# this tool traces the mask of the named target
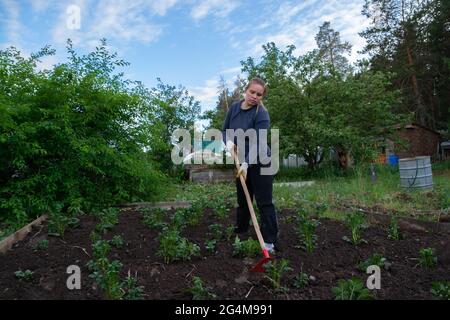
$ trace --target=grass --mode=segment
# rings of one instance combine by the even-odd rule
[[[327,205],[328,209],[323,213],[324,217],[341,220],[343,212],[354,211],[350,209],[355,207],[366,208],[372,208],[376,211],[382,211],[406,216],[425,212],[442,211],[449,211],[450,179],[449,162],[439,163],[433,167],[433,178],[434,188],[430,190],[408,190],[400,187],[400,179],[398,169],[385,165],[376,167],[377,173],[377,182],[372,183],[369,170],[365,168],[356,168],[353,173],[346,176],[338,177],[334,176],[322,177],[311,186],[297,188],[290,186],[280,186],[275,184],[273,194],[276,208],[295,208],[307,204],[322,203]],[[230,198],[236,206],[235,185],[234,181],[227,183],[219,183],[210,185],[187,182],[175,186],[171,193],[167,195],[166,201],[177,200],[194,200],[201,196],[210,198],[209,202],[213,203],[215,199]],[[298,176],[296,180],[301,181],[302,177]],[[300,173],[299,169],[293,172]]]

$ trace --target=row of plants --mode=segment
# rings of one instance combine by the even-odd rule
[[[372,291],[368,289],[363,281],[360,278],[354,277],[350,279],[342,279],[338,281],[336,286],[331,289],[333,295],[336,300],[367,300],[374,299]],[[273,260],[264,265],[265,271],[264,278],[271,289],[275,292],[287,293],[290,289],[286,286],[287,282],[281,280],[285,277],[286,273],[293,270],[289,265],[289,261],[285,259],[280,260]],[[206,287],[202,279],[198,276],[194,276],[191,283],[191,287],[187,288],[186,292],[190,294],[193,300],[204,300],[217,298],[217,296],[210,287]],[[450,300],[450,281],[436,281],[432,283],[431,292],[437,299]],[[304,290],[311,282],[316,280],[315,278],[302,271],[291,279],[290,283],[296,290]],[[373,256],[370,261],[361,262],[360,266],[364,265],[367,263],[384,264],[385,259],[377,256]]]
[[[123,265],[118,259],[111,260],[107,257],[111,251],[112,247],[119,249],[123,248],[124,244],[124,238],[120,235],[115,235],[108,241],[101,237],[113,229],[115,225],[119,223],[119,210],[116,208],[108,208],[94,214],[98,220],[94,230],[91,232],[92,250],[92,259],[86,264],[90,272],[89,277],[93,279],[98,286],[102,289],[106,298],[113,300],[138,300],[143,299],[144,286],[138,286],[137,273],[133,278],[129,269],[127,276],[123,278],[120,276]]]

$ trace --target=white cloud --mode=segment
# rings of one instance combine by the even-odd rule
[[[241,4],[235,0],[222,1],[224,0],[201,0],[196,4],[195,4],[191,11],[191,17],[195,20],[200,20],[211,14],[217,17],[221,17],[222,18],[227,16]]]
[[[17,46],[20,42],[20,35],[24,29],[20,21],[20,9],[19,5],[16,1],[12,0],[0,0],[0,8],[4,8],[0,12],[4,11],[0,16],[0,25],[4,26],[6,33],[7,41]]]
[[[203,112],[210,109],[215,105],[218,95],[217,90],[218,92],[219,81],[217,76],[213,78],[205,81],[204,85],[200,86],[192,87],[188,88],[189,93],[194,96],[196,100],[197,100],[201,103],[202,111]]]
[[[40,59],[41,60],[37,65],[37,69],[42,71],[44,70],[48,70],[52,69],[53,65],[57,64],[59,61],[57,57],[53,55],[54,56],[47,56]]]
[[[170,8],[174,6],[177,2],[177,0],[154,0],[156,1],[152,1],[151,6],[154,12],[162,16],[164,16]]]
[[[53,0],[29,0],[29,1],[34,12],[41,13],[45,11],[50,7],[54,6],[55,5],[55,1]]]
[[[151,21],[151,17],[156,14],[161,15],[165,15],[169,9],[176,4],[176,0],[155,1],[135,0],[131,1],[127,0],[103,0],[96,2],[81,0],[76,0],[71,3],[77,5],[81,8],[81,28],[78,30],[71,30],[67,28],[66,23],[68,16],[66,12],[66,6],[61,7],[60,16],[56,25],[53,31],[53,40],[60,44],[65,43],[67,38],[71,38],[75,44],[86,47],[91,48],[97,44],[99,39],[105,38],[114,42],[120,43],[120,47],[126,49],[127,44],[134,42],[147,44],[156,41],[163,33],[164,27]]]
[[[262,46],[268,42],[274,42],[279,48],[284,49],[288,45],[292,44],[296,46],[295,55],[300,55],[316,48],[315,36],[319,30],[320,25],[325,21],[330,21],[333,29],[340,32],[341,40],[350,42],[353,46],[352,55],[348,58],[352,63],[360,57],[357,52],[363,48],[366,41],[357,34],[366,28],[369,22],[361,13],[363,4],[363,0],[350,0],[346,1],[330,0],[307,0],[297,4],[293,4],[289,1],[282,2],[277,8],[273,6],[267,9],[264,16],[260,19],[261,23],[253,28],[256,32],[249,35],[249,38],[242,38],[238,39],[230,34],[230,43],[231,47],[238,49],[245,55],[254,57],[263,54]],[[267,30],[262,34],[257,27],[265,28]],[[271,28],[266,28],[269,23]]]
[[[231,73],[236,74],[240,73],[241,69],[241,66],[237,66],[237,67],[228,68],[224,70],[221,71],[220,74],[229,74]]]

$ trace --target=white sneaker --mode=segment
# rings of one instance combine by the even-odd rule
[[[269,253],[274,254],[275,252],[274,244],[272,243],[265,243],[265,248]]]

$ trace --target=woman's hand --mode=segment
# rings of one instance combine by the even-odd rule
[[[242,175],[246,181],[246,178],[247,174],[248,166],[247,162],[243,162],[241,165],[239,170],[236,176],[236,178],[237,178]]]

